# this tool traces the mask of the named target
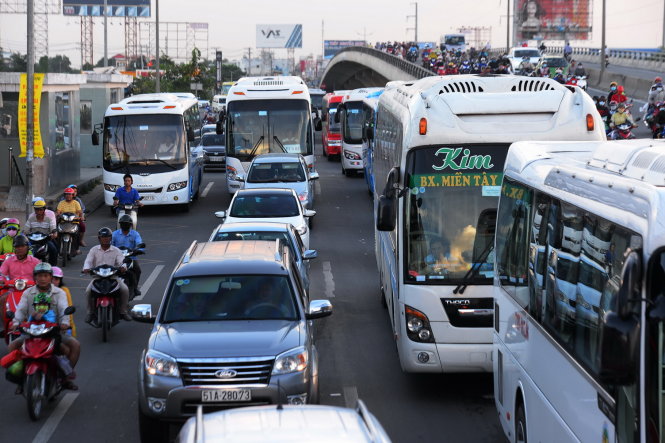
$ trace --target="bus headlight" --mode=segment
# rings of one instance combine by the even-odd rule
[[[357,153],[345,150],[344,151],[344,157],[350,160],[360,160],[361,158],[362,157],[358,154]]]
[[[407,335],[412,341],[429,343],[434,341],[434,339],[429,320],[425,314],[407,305],[405,307],[405,316]]]
[[[114,185],[105,183],[104,185],[104,189],[107,191],[114,192],[121,186],[119,185]]]
[[[167,192],[172,191],[177,191],[186,188],[187,184],[187,181],[182,181],[180,182],[172,183],[168,185]]]
[[[237,171],[234,167],[230,166],[227,165],[226,170],[228,180],[237,181]]]

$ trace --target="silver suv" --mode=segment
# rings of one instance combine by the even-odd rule
[[[291,404],[317,403],[319,398],[318,373],[318,354],[309,320],[327,316],[332,313],[332,306],[328,300],[309,300],[289,249],[280,241],[244,241],[193,243],[174,271],[157,315],[153,318],[151,305],[136,305],[131,313],[136,320],[155,323],[148,344],[141,357],[139,383],[139,422],[142,441],[167,441],[169,425],[162,422],[183,421],[194,414],[200,404],[206,412],[242,406],[284,403]]]

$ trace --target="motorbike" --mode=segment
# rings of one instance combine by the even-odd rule
[[[92,286],[93,303],[97,313],[97,323],[95,326],[102,330],[102,341],[107,343],[110,333],[110,329],[119,322],[119,314],[120,292],[119,284],[115,277],[119,275],[120,268],[115,267],[108,265],[100,265],[90,270],[91,274],[95,276]]]
[[[79,220],[75,213],[63,213],[59,218],[57,227],[59,242],[59,251],[63,267],[66,267],[67,261],[72,259],[79,247]]]
[[[42,321],[29,321],[21,323],[17,329],[27,336],[17,355],[17,360],[22,360],[23,370],[15,381],[23,387],[23,394],[26,398],[29,416],[34,421],[38,420],[41,416],[46,403],[55,400],[64,387],[67,378],[73,371],[66,357],[61,355],[55,355],[59,345],[60,327],[57,323]],[[64,314],[69,316],[75,312],[75,308],[71,306],[65,309]],[[7,313],[13,318],[13,310]]]
[[[34,232],[27,235],[27,236],[30,241],[30,249],[33,256],[44,262],[49,262],[49,255],[48,242],[51,236],[38,232]]]
[[[633,125],[629,123],[624,123],[617,126],[609,135],[608,139],[613,140],[621,140],[634,139],[635,135],[632,132]]]
[[[577,86],[581,88],[582,90],[587,91],[587,76],[577,76]]]
[[[127,214],[131,216],[133,225],[133,229],[137,230],[137,218],[139,205],[135,204],[118,204],[117,219],[117,229],[120,229],[119,219],[124,215]],[[139,200],[144,200],[141,196]]]
[[[137,281],[135,272],[134,267],[134,261],[132,258],[145,253],[141,249],[145,248],[145,243],[139,243],[135,249],[130,249],[124,246],[119,248],[122,252],[124,257],[124,263],[127,269],[126,272],[131,274],[131,277],[127,278],[128,277],[123,278],[129,290],[129,299],[130,301],[134,298],[137,287]]]
[[[11,312],[15,312],[19,302],[25,290],[35,285],[34,280],[22,279],[12,279],[4,281],[4,286],[8,293],[7,299],[3,308],[3,325],[5,333],[5,343],[9,344],[21,335],[19,331],[10,332],[9,325],[11,321],[9,314]]]

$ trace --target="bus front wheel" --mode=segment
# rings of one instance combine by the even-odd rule
[[[518,443],[527,443],[527,426],[524,408],[523,403],[520,402],[515,412],[515,441]]]

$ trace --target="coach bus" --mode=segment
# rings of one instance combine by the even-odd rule
[[[247,77],[239,79],[229,90],[227,99],[226,134],[226,177],[228,192],[232,194],[243,187],[244,181],[249,164],[255,156],[266,153],[296,153],[304,156],[310,171],[314,169],[314,130],[320,130],[322,124],[318,118],[312,118],[310,98],[308,88],[301,78],[293,76],[278,76],[276,77]],[[217,133],[223,132],[219,123]]]
[[[115,191],[123,185],[123,175],[130,173],[134,178],[134,186],[143,198],[144,205],[179,205],[187,211],[191,202],[197,197],[201,183],[203,162],[199,145],[201,124],[197,98],[166,93],[132,95],[107,108],[101,130],[102,136],[104,199],[106,205],[112,206]],[[99,129],[92,134],[94,145],[99,144]]]
[[[385,90],[379,100],[374,149],[376,252],[383,304],[387,306],[402,368],[405,372],[488,372],[492,370],[493,281],[494,237],[498,198],[501,190],[503,165],[510,143],[520,140],[603,140],[603,123],[589,96],[575,87],[568,88],[550,79],[507,76],[494,77],[462,76],[430,77]]]
[[[665,142],[647,139],[611,142],[520,142],[512,145],[507,156],[498,210],[494,296],[494,397],[503,430],[510,441],[603,442],[665,442],[665,382],[664,378],[665,262]],[[578,267],[562,289],[554,278],[560,267],[569,268],[571,255]],[[580,246],[566,245],[566,226],[574,227]],[[546,265],[539,265],[537,255],[541,250]],[[569,258],[559,255],[565,249]]]
[[[339,120],[335,121],[335,117],[338,107],[341,102],[344,95],[347,91],[335,91],[324,95],[322,102],[322,148],[323,156],[327,157],[330,162],[341,154],[341,144],[340,125]]]

